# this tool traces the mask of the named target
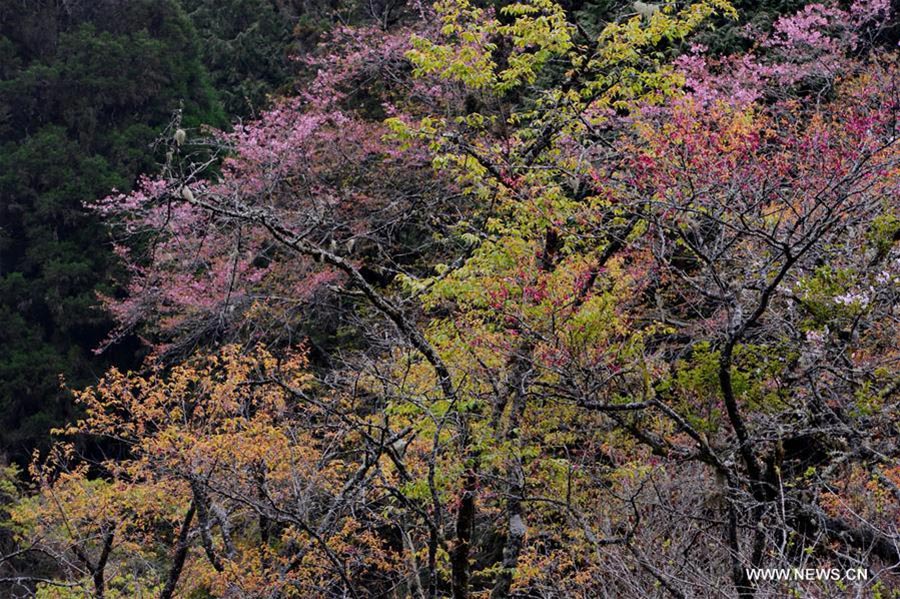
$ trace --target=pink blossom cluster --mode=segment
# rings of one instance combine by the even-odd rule
[[[777,19],[768,34],[747,29],[746,34],[757,40],[756,48],[746,53],[715,58],[708,56],[706,47],[695,43],[687,53],[675,60],[674,67],[685,79],[686,87],[693,100],[705,105],[715,102],[723,102],[746,107],[769,93],[779,97],[788,89],[802,82],[817,79],[832,80],[847,71],[849,64],[848,57],[868,41],[872,31],[884,27],[892,15],[892,8],[887,0],[856,0],[846,11],[834,5],[817,3],[807,5],[797,13]]]

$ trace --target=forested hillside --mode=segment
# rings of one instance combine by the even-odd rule
[[[71,395],[59,389],[61,373],[75,387],[92,383],[111,364],[134,366],[142,352],[133,340],[98,358],[92,354],[114,325],[98,301],[98,294],[116,296],[118,263],[101,220],[82,206],[115,190],[129,190],[140,173],[157,173],[165,155],[156,141],[168,127],[228,126],[228,121],[264,105],[267,93],[287,84],[292,19],[289,7],[278,13],[269,2],[239,2],[243,11],[230,10],[212,15],[219,2],[157,0],[70,2],[4,0],[0,5],[0,199],[0,407],[0,444],[8,457],[26,463],[34,446],[48,447],[49,430],[74,416]]]
[[[314,2],[253,0],[1,1],[0,18],[0,436],[7,464],[0,477],[0,595],[14,597],[307,598],[900,597],[900,120],[900,24],[889,0],[791,2],[437,1]]]
[[[90,384],[110,362],[91,355],[112,324],[107,314],[98,307],[96,292],[115,293],[111,277],[117,266],[101,221],[82,206],[114,189],[129,189],[139,173],[152,171],[157,157],[150,146],[178,110],[186,125],[227,123],[199,58],[194,30],[175,2],[142,0],[128,3],[94,3],[20,2],[6,0],[0,9],[0,48],[3,80],[0,84],[0,281],[0,442],[13,457],[27,459],[34,444],[46,447],[49,428],[72,416],[71,402],[59,388],[60,373],[76,385]]]

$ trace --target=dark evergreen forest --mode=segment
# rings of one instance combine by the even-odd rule
[[[50,429],[74,415],[71,395],[61,389],[61,377],[74,388],[93,383],[111,364],[134,366],[142,354],[139,340],[130,339],[99,356],[95,352],[114,325],[100,305],[97,294],[116,296],[117,263],[110,237],[96,215],[84,207],[116,190],[130,191],[139,174],[157,172],[163,156],[156,141],[177,118],[182,127],[226,126],[232,118],[250,116],[266,104],[266,95],[288,87],[295,15],[291,6],[265,1],[100,0],[96,1],[4,0],[0,6],[0,313],[0,441],[7,458],[25,464],[34,448],[47,448]]]

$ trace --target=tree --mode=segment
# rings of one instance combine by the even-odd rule
[[[232,117],[245,117],[257,114],[268,106],[267,95],[279,92],[291,82],[292,25],[298,16],[269,0],[246,1],[236,0],[226,3],[203,0],[180,0],[200,39],[197,45],[203,63],[209,72],[212,85],[218,91],[225,112]]]
[[[319,60],[326,65],[305,94],[278,104],[258,121],[216,137],[227,156],[219,177],[174,141],[165,174],[98,206],[131,245],[121,250],[134,274],[127,302],[110,302],[125,330],[138,330],[154,341],[160,362],[144,375],[113,374],[83,395],[89,417],[67,432],[113,436],[131,447],[130,458],[102,466],[102,484],[165,485],[178,508],[170,526],[148,525],[162,559],[143,585],[194,584],[215,595],[263,593],[419,597],[802,595],[882,594],[898,588],[896,351],[900,229],[895,200],[900,173],[896,54],[878,48],[889,14],[881,3],[813,7],[778,22],[753,50],[734,56],[709,56],[698,47],[671,63],[662,48],[686,42],[714,16],[734,14],[724,2],[642,9],[591,35],[559,5],[541,0],[489,9],[458,0],[437,5],[437,19],[386,32],[378,28],[337,30]],[[365,343],[310,348],[320,355],[315,368],[295,356],[297,341],[322,301],[336,302],[339,327],[355,327]],[[758,567],[867,568],[867,581],[757,580],[750,573]],[[91,524],[95,534],[63,538],[62,547],[87,545],[91,575],[103,554],[103,526]],[[28,514],[44,513],[25,502],[20,539],[51,539]],[[43,503],[70,484],[67,474],[46,479]],[[84,571],[55,577],[54,583],[89,585]],[[91,479],[75,459],[78,489]],[[242,340],[251,350],[217,344]],[[189,359],[194,347],[217,348]]]
[[[130,458],[99,463],[105,478],[88,477],[87,465],[70,468],[71,450],[62,445],[52,460],[32,472],[40,491],[13,509],[11,523],[30,551],[53,556],[63,567],[63,582],[46,583],[33,576],[9,576],[7,580],[68,588],[55,596],[70,596],[125,597],[158,592],[162,597],[187,596],[200,592],[217,596],[233,594],[299,597],[328,592],[352,592],[355,584],[377,588],[396,564],[373,531],[388,524],[380,512],[371,510],[368,484],[377,476],[379,453],[396,439],[382,437],[377,425],[346,415],[342,399],[311,398],[302,353],[281,362],[262,350],[245,354],[236,346],[225,347],[215,354],[196,357],[168,372],[155,367],[145,376],[111,371],[96,387],[77,394],[85,409],[85,418],[66,432],[102,436],[127,446]]]
[[[116,188],[128,190],[139,172],[152,170],[157,159],[150,145],[177,109],[181,111],[183,126],[192,127],[202,122],[225,123],[197,57],[193,31],[175,3],[149,0],[137,2],[58,3],[54,2],[4,3],[0,11],[0,45],[6,58],[0,92],[0,273],[0,400],[3,414],[0,444],[9,456],[25,463],[34,445],[46,446],[49,429],[73,416],[70,398],[58,390],[61,373],[77,386],[93,382],[111,360],[95,358],[91,353],[112,325],[95,297],[98,291],[115,294],[108,281],[118,266],[99,219],[82,206]],[[110,359],[133,360],[134,342]]]

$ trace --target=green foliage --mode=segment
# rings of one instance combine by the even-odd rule
[[[199,35],[201,59],[208,70],[214,87],[218,90],[225,110],[229,115],[250,116],[266,106],[268,95],[279,91],[289,83],[292,73],[289,57],[290,44],[293,39],[290,16],[269,0],[180,0]]]
[[[70,416],[70,400],[59,388],[60,373],[74,385],[91,383],[109,362],[90,353],[112,326],[98,306],[97,292],[112,293],[105,283],[117,265],[101,223],[83,207],[116,189],[128,189],[139,173],[154,170],[156,159],[151,144],[176,110],[182,109],[184,127],[205,123],[222,124],[226,121],[198,57],[194,30],[179,7],[172,0],[140,0],[118,7],[95,5],[66,12],[41,1],[12,12],[0,8],[0,62],[3,76],[0,87],[0,279],[0,445],[14,458],[25,459],[34,445],[48,442],[48,429]]]
[[[674,399],[693,426],[708,433],[717,431],[725,415],[719,378],[720,352],[707,341],[696,343],[690,356],[676,362],[674,376],[657,384],[657,391]],[[785,397],[777,382],[791,360],[797,358],[776,347],[748,344],[736,346],[731,376],[732,384],[735,395],[749,410],[775,411],[784,407]]]
[[[848,324],[857,314],[861,307],[857,304],[851,304],[836,302],[835,298],[851,289],[857,277],[855,273],[848,269],[835,269],[828,265],[823,265],[815,270],[813,274],[799,281],[796,288],[797,294],[803,301],[803,305],[809,315],[804,322],[806,330],[813,330],[828,326],[834,330],[839,330]]]
[[[897,213],[889,209],[884,213],[879,215],[874,219],[871,227],[867,235],[867,240],[876,250],[879,255],[884,255],[894,244],[900,236],[900,218]]]
[[[755,39],[755,35],[748,35],[747,31],[758,32],[769,31],[774,23],[780,16],[793,14],[800,10],[804,5],[812,3],[805,0],[766,0],[758,1],[742,0],[733,3],[741,18],[737,21],[731,21],[723,19],[718,21],[715,28],[698,35],[696,41],[708,47],[712,55],[723,55],[747,50],[752,46]]]

